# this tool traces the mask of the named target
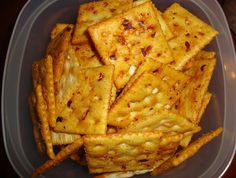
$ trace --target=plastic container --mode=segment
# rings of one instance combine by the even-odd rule
[[[86,2],[86,0],[32,0],[27,3],[22,10],[16,23],[11,39],[7,55],[3,80],[2,93],[2,123],[5,148],[9,159],[16,172],[22,177],[27,178],[36,167],[43,163],[45,159],[40,158],[37,153],[33,138],[31,121],[28,110],[27,97],[30,93],[32,89],[31,76],[31,65],[33,61],[42,58],[45,52],[51,30],[56,22],[74,23],[77,15],[77,9],[80,3]],[[221,126],[225,127],[222,135],[202,148],[200,152],[179,167],[159,177],[165,178],[168,177],[182,178],[197,177],[220,177],[225,171],[231,162],[235,152],[236,132],[236,110],[235,106],[236,96],[236,65],[234,49],[228,25],[222,10],[216,0],[179,0],[178,2],[185,7],[218,30],[220,35],[206,48],[217,51],[217,63],[209,90],[213,93],[213,97],[208,107],[201,124],[203,128],[201,134]],[[84,177],[93,177],[88,175],[86,168],[81,168],[71,161],[67,160],[62,164],[47,172],[40,177],[51,177],[63,178],[68,177],[73,178]],[[162,11],[175,1],[172,0],[153,0]],[[150,177],[147,174],[136,177]]]

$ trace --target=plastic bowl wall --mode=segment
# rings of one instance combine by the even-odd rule
[[[45,158],[40,158],[37,153],[33,138],[32,126],[29,114],[27,102],[27,97],[32,90],[31,73],[31,66],[34,61],[40,59],[44,56],[52,27],[58,22],[69,23],[75,23],[79,4],[87,2],[86,0],[33,0],[28,2],[22,10],[19,16],[12,35],[7,55],[3,79],[2,94],[2,123],[5,146],[8,157],[13,167],[20,176],[25,178],[30,176],[32,171],[46,160]],[[221,126],[225,127],[222,135],[205,146],[198,154],[187,161],[179,167],[159,177],[161,178],[172,177],[178,178],[201,177],[218,177],[222,175],[230,163],[234,155],[235,148],[236,122],[236,110],[235,106],[236,96],[236,67],[234,49],[229,29],[222,10],[216,0],[179,0],[178,2],[199,17],[210,24],[219,31],[219,35],[206,49],[217,51],[217,63],[210,86],[209,91],[213,93],[213,97],[205,113],[201,123],[202,129],[201,134]],[[73,178],[84,177],[93,177],[87,173],[87,168],[81,168],[70,160],[68,160],[42,175],[41,177],[51,177],[63,178],[68,177]],[[157,7],[161,10],[163,10],[175,1],[169,0],[155,0]],[[136,177],[150,177],[146,174]]]

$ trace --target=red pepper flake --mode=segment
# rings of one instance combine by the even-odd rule
[[[206,35],[202,32],[198,32],[199,35],[203,36]]]
[[[81,118],[81,120],[85,120],[88,113],[89,113],[90,109],[88,107],[85,112],[83,114]]]
[[[174,27],[178,27],[179,25],[175,23],[174,24],[173,23]]]
[[[144,21],[139,21],[138,23],[140,27],[144,27]]]
[[[189,51],[190,49],[190,44],[187,40],[185,43],[186,51]]]
[[[123,25],[125,30],[129,30],[134,28],[132,26],[129,21],[130,20],[125,19],[124,20],[122,24]]]
[[[160,71],[159,67],[158,69],[154,70],[153,73],[159,73]]]
[[[95,7],[92,5],[85,7],[85,10],[89,11],[93,11]]]
[[[160,57],[161,55],[161,53],[157,53],[157,57]]]
[[[69,26],[67,26],[65,30],[65,31],[69,32],[73,29]]]
[[[113,8],[109,10],[112,12],[112,13],[116,11],[117,10]]]
[[[150,46],[144,47],[146,48],[141,48],[141,51],[144,57],[145,57],[152,48],[152,46],[148,45]]]
[[[124,61],[128,61],[129,59],[130,58],[126,57],[125,56]]]
[[[70,99],[67,103],[67,106],[70,107],[72,103],[72,101]]]
[[[156,25],[151,25],[146,28],[149,30],[154,30],[155,26]]]
[[[125,36],[119,35],[117,40],[119,40],[117,41],[123,45],[127,44],[126,43],[126,41],[124,37]]]
[[[151,34],[151,37],[154,38],[156,34],[156,32],[155,32]]]
[[[176,63],[176,61],[174,60],[170,62],[171,65],[175,65]]]
[[[190,36],[190,33],[186,33],[185,36],[188,37]]]
[[[111,61],[112,60],[116,60],[116,56],[114,54],[109,57]]]
[[[103,3],[104,7],[105,7],[109,5],[108,2],[105,2]]]
[[[124,165],[120,166],[123,168],[121,169],[126,169],[126,166]]]
[[[202,65],[200,69],[202,70],[200,71],[204,71],[204,69],[206,66],[207,65]]]
[[[62,122],[63,121],[63,117],[59,117],[61,116],[57,117],[56,122]]]
[[[103,73],[99,73],[98,81],[100,81],[104,78],[104,74]]]

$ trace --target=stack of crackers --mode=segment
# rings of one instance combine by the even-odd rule
[[[157,175],[179,165],[194,154],[204,145],[222,132],[222,127],[201,137],[197,141],[190,143],[193,135],[201,130],[199,123],[212,96],[208,89],[216,61],[215,52],[202,50],[205,46],[211,42],[218,32],[184,8],[180,4],[174,3],[161,13],[151,0],[115,0],[101,0],[80,5],[76,24],[56,24],[52,31],[45,57],[32,65],[33,91],[29,98],[29,102],[35,140],[40,155],[46,153],[50,160],[33,171],[32,178],[58,164],[67,158],[74,160],[82,166],[88,166],[89,172],[93,174],[99,174],[96,178],[119,177],[130,177],[134,175],[149,172],[153,175]],[[55,153],[55,147],[59,147],[59,152]]]

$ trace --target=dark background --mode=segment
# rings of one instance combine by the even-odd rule
[[[2,76],[5,60],[5,58],[11,34],[17,17],[21,9],[27,0],[0,0],[0,60],[1,64],[0,75],[1,79],[0,81],[2,84]],[[11,166],[6,155],[3,142],[1,126],[0,129],[0,164],[1,166],[0,177],[7,178],[15,178],[19,177],[15,172]],[[235,155],[234,159],[229,168],[223,177],[224,178],[235,178],[236,176],[236,157]],[[232,31],[232,36],[234,40],[234,44],[236,44],[236,35]],[[223,6],[225,0],[220,0],[219,1]],[[226,2],[230,0],[226,0],[225,1]]]

